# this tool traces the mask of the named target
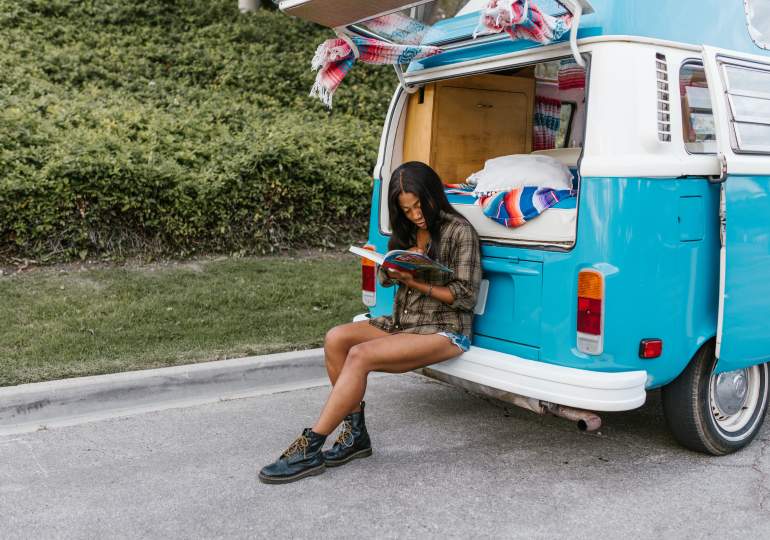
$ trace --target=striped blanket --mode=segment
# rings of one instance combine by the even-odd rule
[[[560,126],[561,108],[562,105],[560,100],[540,96],[536,96],[535,101],[535,110],[533,124],[533,150],[552,149],[556,147],[556,138],[558,134]]]
[[[483,214],[506,227],[514,228],[522,225],[540,215],[547,209],[568,198],[575,196],[575,192],[571,190],[556,190],[544,187],[528,186],[495,192],[479,193],[474,191],[475,187],[473,184],[446,184],[445,193],[468,196],[475,199],[474,204],[481,206]]]
[[[572,24],[572,15],[568,12],[563,15],[555,17],[543,12],[532,0],[489,0],[486,8],[482,11],[478,25],[474,33],[474,38],[480,34],[488,34],[506,32],[515,40],[520,39],[530,40],[542,44],[548,44],[559,39],[568,32]]]
[[[331,107],[333,94],[356,61],[372,64],[407,64],[416,59],[420,59],[440,53],[440,49],[432,46],[400,45],[388,43],[374,39],[354,36],[344,38],[335,38],[327,40],[319,46],[312,61],[312,68],[319,71],[310,93],[311,97],[319,97],[327,107]],[[357,56],[354,52],[351,43],[357,48]]]
[[[574,59],[562,59],[560,62],[560,66],[557,75],[559,91],[563,91],[577,88],[580,89],[585,88],[585,69],[577,64]]]

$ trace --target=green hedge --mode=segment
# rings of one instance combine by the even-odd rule
[[[336,96],[332,113],[307,96],[314,76],[308,65],[316,46],[331,32],[266,9],[246,16],[238,13],[236,0],[24,0],[0,0],[0,38],[7,46],[0,57],[0,257],[30,257],[47,260],[94,256],[123,256],[145,252],[187,255],[194,252],[258,252],[347,240],[366,230],[371,176],[379,133],[394,83],[392,70],[357,65]]]

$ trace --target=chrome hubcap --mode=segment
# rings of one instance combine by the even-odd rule
[[[725,372],[718,375],[715,382],[714,396],[717,406],[722,413],[729,416],[737,413],[744,407],[748,393],[748,376],[746,368],[733,371]]]
[[[766,375],[762,375],[761,370],[766,370],[766,366],[752,366],[752,367],[711,375],[709,385],[709,405],[716,425],[728,439],[732,437],[740,438],[746,435],[745,428],[756,419],[756,413],[759,407],[763,407],[767,394],[767,390],[763,383]]]

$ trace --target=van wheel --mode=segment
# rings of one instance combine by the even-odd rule
[[[669,428],[678,442],[689,449],[714,455],[723,455],[736,451],[749,443],[761,429],[768,405],[768,363],[719,374],[713,373],[716,362],[713,340],[701,348],[678,378],[663,388],[662,399],[665,416]]]

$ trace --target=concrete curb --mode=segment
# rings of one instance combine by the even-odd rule
[[[235,359],[105,375],[68,379],[0,388],[0,435],[21,433],[113,417],[239,398],[324,385],[328,383],[323,358],[323,348]]]

